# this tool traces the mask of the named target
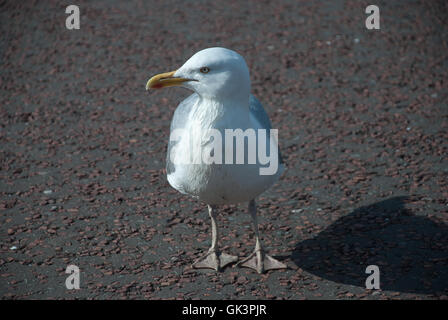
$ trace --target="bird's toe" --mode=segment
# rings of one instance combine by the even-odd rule
[[[284,269],[288,269],[287,265],[262,252],[258,253],[254,252],[239,263],[238,262],[238,266],[250,268],[256,271],[260,274],[264,273],[264,272],[269,270]]]
[[[204,256],[200,258],[194,263],[193,263],[192,267],[198,269],[214,269],[215,271],[219,271],[227,265],[235,262],[238,260],[238,256],[233,256],[228,254],[219,252],[211,251]]]

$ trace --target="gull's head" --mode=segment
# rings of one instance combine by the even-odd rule
[[[181,86],[194,91],[200,96],[205,98],[222,100],[225,99],[235,100],[244,99],[249,99],[250,91],[250,81],[248,67],[243,57],[234,51],[224,48],[216,47],[202,50],[196,53],[177,70],[170,72],[159,74],[151,78],[146,85],[146,89],[156,89],[173,86]]]

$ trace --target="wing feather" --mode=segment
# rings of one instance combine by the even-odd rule
[[[260,124],[262,128],[268,130],[272,128],[270,120],[268,115],[262,105],[259,101],[255,96],[251,95],[250,98],[249,109],[250,107],[250,113],[253,117]],[[279,160],[280,164],[284,164],[284,163],[279,147]]]

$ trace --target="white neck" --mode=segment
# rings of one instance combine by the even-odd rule
[[[227,99],[224,101],[213,98],[205,98],[200,96],[195,106],[193,111],[190,115],[192,120],[201,124],[202,127],[231,129],[232,128],[242,128],[247,126],[249,122],[249,96],[247,100],[239,99]]]

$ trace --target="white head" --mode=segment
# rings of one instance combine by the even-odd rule
[[[146,88],[154,88],[156,89],[171,86],[181,86],[194,91],[203,98],[222,100],[248,100],[250,93],[250,80],[248,67],[243,57],[234,51],[225,48],[215,47],[202,50],[193,55],[182,67],[175,71],[154,76],[148,82]]]

